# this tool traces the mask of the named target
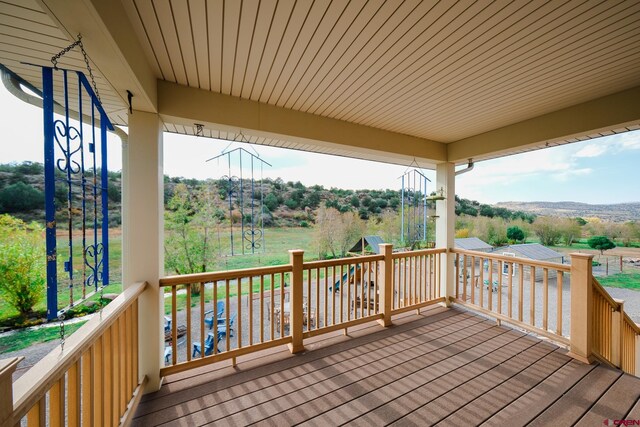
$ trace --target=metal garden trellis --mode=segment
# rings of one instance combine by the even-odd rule
[[[262,174],[264,165],[271,166],[269,163],[243,148],[236,148],[209,159],[206,162],[226,157],[228,165],[228,175],[223,176],[222,179],[227,181],[227,194],[229,210],[230,230],[230,248],[232,256],[236,255],[234,244],[233,221],[233,202],[234,196],[240,208],[241,224],[241,252],[244,256],[249,249],[251,254],[254,254],[257,249],[264,251],[265,236],[264,235],[264,223],[262,216],[264,209],[264,192],[262,186],[263,179]],[[243,155],[248,155],[250,160],[250,222],[245,228],[245,205],[243,171]],[[256,223],[255,207],[256,203],[255,196],[255,179],[254,175],[255,167],[255,161],[259,162],[260,170],[260,180],[259,229]],[[239,176],[232,176],[232,154],[238,152],[239,168]]]
[[[427,182],[431,182],[423,173],[416,169],[413,169],[406,172],[400,177],[401,181],[401,242],[408,242],[427,241]]]
[[[80,218],[82,242],[82,264],[80,268],[83,299],[88,297],[86,290],[90,286],[96,291],[109,284],[108,210],[107,131],[114,129],[96,94],[84,74],[80,72],[42,66],[45,168],[45,202],[47,281],[47,320],[58,318],[58,259],[64,259],[63,265],[69,291],[69,307],[75,303],[74,288],[79,281],[74,277],[74,250],[73,231],[75,218]],[[59,256],[57,248],[57,229],[56,188],[63,188],[66,194],[66,208],[68,232],[68,250],[64,257]],[[54,117],[54,107],[62,105],[65,115],[61,118]],[[62,93],[56,93],[54,81],[57,75],[61,81]],[[71,123],[74,98],[78,124]]]

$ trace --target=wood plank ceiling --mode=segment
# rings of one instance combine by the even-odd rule
[[[609,94],[640,84],[640,1],[460,1],[385,1],[381,0],[323,1],[263,0],[259,1],[187,0],[122,0],[159,77],[172,82],[270,104],[444,142],[450,142]]]
[[[640,85],[640,0],[473,1],[367,0],[121,0],[157,78],[211,91],[442,142],[451,142]],[[19,62],[44,63],[69,42],[34,0],[0,0],[0,61],[29,81],[38,81],[37,71]],[[107,109],[116,123],[126,124],[125,102],[109,89],[109,83],[100,75],[98,81]],[[79,69],[85,68],[79,53],[74,51],[65,57],[61,65]],[[240,136],[205,128],[204,136],[236,139]],[[166,123],[166,131],[193,134],[197,129]],[[287,142],[252,138],[253,142],[303,149]]]

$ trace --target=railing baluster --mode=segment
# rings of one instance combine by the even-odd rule
[[[206,288],[204,282],[199,282],[200,290],[200,306],[199,329],[200,333],[201,357],[203,357],[203,348],[205,341],[205,328],[206,328],[204,320],[205,318],[205,302],[206,298],[205,291]],[[217,318],[218,314],[216,311],[215,297],[214,299],[214,305],[212,322],[217,324]],[[192,353],[192,346],[187,346],[187,352],[190,356]]]
[[[479,282],[479,295],[480,305],[481,309],[484,305],[484,258],[481,257],[480,260],[479,268],[480,270],[479,275],[480,273]]]
[[[81,391],[81,358],[70,367],[68,374],[68,408],[67,419],[69,427],[76,427],[80,426],[81,420],[81,404],[82,398]]]
[[[519,278],[519,283],[518,306],[518,319],[521,323],[523,320],[523,311],[524,295],[523,296],[524,289],[524,271],[523,264],[518,264]]]
[[[471,256],[471,280],[472,282],[470,288],[471,286],[471,304],[475,304],[475,289],[477,282],[476,283],[475,270],[475,264],[476,266],[475,256]]]
[[[284,273],[280,273],[280,288],[279,286],[280,291],[280,337],[284,337],[285,311],[284,313],[285,293],[285,288],[286,286]]]
[[[544,267],[543,272],[543,328],[545,331],[548,330],[548,304],[549,300],[548,295],[548,269]]]
[[[513,272],[514,264],[512,263],[508,263],[508,272],[507,270],[508,276],[508,314],[509,318],[512,318],[513,304]]]
[[[311,318],[311,314],[310,316],[312,304],[311,295],[312,272],[312,270],[306,270],[307,278],[307,293],[306,313],[302,312],[304,316],[306,314],[307,319],[306,320],[306,330],[310,332]]]
[[[270,280],[271,278],[270,287],[270,339],[274,341],[275,329],[275,313],[274,309],[275,305],[275,275],[271,273]]]
[[[187,284],[186,287],[186,353],[187,361],[191,361],[191,351],[190,353],[191,345],[191,334],[192,318],[191,313],[192,315],[191,304],[191,290],[192,284]],[[127,393],[129,389],[127,386]],[[176,340],[177,342],[177,335]]]
[[[119,331],[119,350],[120,354],[119,361],[119,376],[120,374],[119,383],[120,390],[119,411],[120,414],[124,413],[128,399],[125,392],[126,382],[126,342],[124,316],[120,316],[116,321]]]
[[[114,362],[118,355],[114,353],[114,348],[112,344],[112,332],[114,328],[112,325],[105,333],[103,337],[104,341],[105,357],[103,361],[104,379],[104,387],[105,391],[104,396],[104,424],[107,425],[111,424],[117,413],[117,407],[118,391],[117,383],[114,385],[114,376],[117,382],[118,376],[114,374]]]
[[[27,415],[27,427],[42,427],[46,426],[46,395],[37,401],[34,405],[29,411]]]
[[[93,414],[94,416],[93,425],[100,425],[102,422],[102,407],[104,402],[103,395],[103,385],[102,376],[104,372],[103,369],[102,344],[102,337],[97,339],[93,347],[94,351],[92,357],[93,362],[92,367],[93,384],[94,388],[91,394],[93,395]],[[117,376],[113,377],[117,379]]]
[[[237,316],[235,320],[236,328],[237,348],[242,348],[242,279],[238,277],[237,282]],[[230,342],[231,335],[230,324],[226,330],[226,341]],[[229,350],[229,348],[226,349]]]
[[[498,261],[497,264],[498,271],[497,272],[498,277],[497,298],[497,306],[498,304],[497,310],[499,314],[502,314],[502,291],[503,279],[504,265],[503,261]]]
[[[171,288],[171,321],[172,319],[171,328],[171,336],[172,358],[172,363],[174,366],[177,362],[177,290],[175,286]]]
[[[249,345],[253,345],[253,276],[249,276],[249,282],[248,287],[249,285],[248,296],[248,322]]]
[[[536,276],[536,269],[533,265],[530,268],[530,287],[531,285],[530,292],[530,324],[535,327],[535,298]]]
[[[218,320],[217,306],[218,296],[218,290],[217,285],[219,281],[215,280],[212,283],[213,305],[212,333],[213,333],[214,338],[213,355],[217,354],[218,346],[218,336],[217,332]],[[201,352],[200,357],[203,358],[205,357],[205,343],[206,339],[204,337],[201,342]],[[224,311],[226,316],[229,308],[226,306]],[[215,325],[216,330],[213,329]]]
[[[488,281],[487,292],[488,296],[487,297],[488,303],[487,305],[489,310],[493,310],[493,260],[489,258],[488,260],[487,258],[488,266]]]
[[[63,375],[59,380],[54,383],[49,392],[49,427],[60,427],[65,425],[65,379]]]
[[[93,346],[84,352],[81,358],[81,374],[82,378],[81,383],[81,393],[82,397],[81,402],[81,417],[82,425],[87,426],[91,425],[94,421],[93,413],[94,405],[94,397],[92,391],[94,382],[93,357],[95,350]],[[29,427],[32,424],[28,423]]]
[[[230,280],[226,278],[225,283],[225,329],[226,333],[225,338],[225,343],[226,351],[230,351],[230,339],[229,335],[230,329],[230,320],[229,316],[230,312]],[[213,330],[214,336],[218,336],[217,332]],[[217,347],[217,345],[214,345],[214,351]],[[203,351],[204,353],[204,346]]]
[[[260,275],[260,311],[259,309],[260,315],[260,343],[264,342],[264,275]]]
[[[563,272],[558,270],[557,275],[557,324],[556,333],[560,336],[562,336],[563,328],[563,295]]]

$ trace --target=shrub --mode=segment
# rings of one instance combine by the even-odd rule
[[[22,317],[26,318],[36,304],[42,299],[45,290],[44,261],[44,249],[41,234],[43,230],[35,223],[28,225],[22,221],[7,215],[0,215],[0,293],[7,302],[19,312]]]
[[[5,211],[10,213],[27,211],[35,209],[40,209],[44,208],[44,193],[23,182],[18,182],[5,187],[0,193],[0,203]]]
[[[604,236],[594,236],[588,239],[587,243],[591,248],[599,250],[602,255],[605,250],[611,249],[617,247],[608,237]]]

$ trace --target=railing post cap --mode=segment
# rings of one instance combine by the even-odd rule
[[[289,250],[288,252],[293,255],[299,255],[304,254],[305,251],[301,249],[291,249],[293,250]]]
[[[574,252],[569,254],[571,258],[589,259],[588,260],[595,258],[594,257],[594,255],[595,254]]]

